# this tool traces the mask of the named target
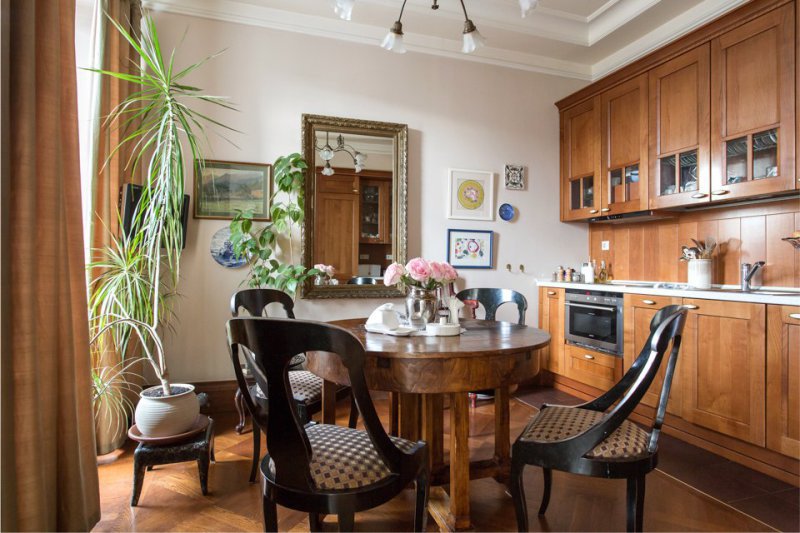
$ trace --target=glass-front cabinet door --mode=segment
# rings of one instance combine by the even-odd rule
[[[649,152],[650,184],[649,206],[654,209],[705,203],[710,199],[710,166],[708,117],[710,108],[709,87],[710,70],[709,63],[709,45],[705,44],[651,70],[649,74],[650,107],[649,120],[650,144]]]
[[[561,221],[586,219],[600,215],[602,190],[598,185],[601,176],[600,167],[600,98],[596,97],[588,101],[567,109],[561,113]]]
[[[725,34],[711,42],[711,91],[714,96],[711,117],[712,172],[710,193],[713,201],[774,193],[796,188],[798,183],[795,173],[795,118],[794,111],[795,93],[794,4],[787,4]]]
[[[644,210],[648,208],[648,190],[647,186],[648,164],[647,74],[640,76],[604,92],[601,97],[602,107],[602,144],[603,192],[601,200],[601,214],[610,215]]]
[[[391,242],[391,181],[380,179],[369,179],[361,178],[360,183],[360,243],[378,243],[383,244]]]

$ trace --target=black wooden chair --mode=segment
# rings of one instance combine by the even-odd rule
[[[311,417],[322,409],[322,390],[323,380],[311,372],[302,368],[305,358],[302,353],[293,357],[289,365],[289,380],[300,420],[304,423],[311,421]],[[257,288],[239,290],[231,297],[231,312],[233,317],[238,317],[240,309],[244,309],[253,317],[267,316],[267,305],[274,303],[280,304],[288,318],[294,319],[294,300],[288,295],[280,290]],[[261,434],[254,420],[253,429],[253,455],[250,479],[251,483],[255,482],[261,447]],[[254,384],[248,387],[248,392],[254,402],[263,404],[267,408],[267,397],[262,389]],[[352,398],[349,427],[357,427],[358,411]],[[243,392],[238,388],[235,400],[238,409],[245,405]],[[337,397],[348,393],[348,387],[341,387],[337,392]],[[244,416],[239,424],[244,426]]]
[[[627,530],[642,531],[645,488],[645,475],[657,466],[658,441],[679,351],[687,311],[686,307],[674,305],[662,308],[652,319],[649,338],[631,367],[617,384],[604,394],[592,401],[574,406],[543,405],[540,411],[528,424],[512,447],[511,491],[514,501],[519,531],[528,531],[528,520],[522,480],[522,475],[525,465],[537,465],[543,468],[544,490],[538,515],[543,516],[549,503],[553,469],[596,477],[627,479]],[[626,420],[652,384],[670,344],[672,348],[668,358],[660,398],[650,432]]]
[[[516,304],[518,311],[518,325],[525,325],[525,315],[528,305],[525,296],[518,292],[510,289],[490,288],[472,288],[460,291],[456,296],[460,301],[471,300],[476,301],[485,308],[485,320],[495,320],[497,310],[502,304],[511,303]]]
[[[241,366],[240,352],[254,369],[256,380],[269,393],[269,413],[246,393],[245,399],[256,423],[266,429],[268,453],[261,462],[264,522],[266,531],[277,531],[277,504],[308,513],[312,531],[319,530],[319,514],[338,514],[340,531],[352,531],[355,512],[375,507],[395,497],[414,480],[416,485],[415,531],[424,531],[427,517],[428,482],[428,446],[423,442],[412,442],[386,435],[368,391],[364,374],[365,351],[358,339],[342,328],[322,323],[298,320],[259,318],[233,318],[227,324],[228,342],[238,385],[245,392],[248,386]],[[327,356],[340,358],[346,370],[356,404],[367,431],[326,424],[303,424],[294,408],[287,367],[294,354],[309,351],[328,352]]]

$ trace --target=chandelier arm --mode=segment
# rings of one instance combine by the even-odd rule
[[[404,9],[406,5],[407,0],[403,0],[403,2],[401,8],[400,14],[397,21],[399,22],[403,19],[402,18],[404,12]],[[462,3],[463,5],[463,2]]]
[[[465,21],[469,21],[470,20],[468,14],[463,0],[460,0],[461,6],[464,14],[465,20]]]

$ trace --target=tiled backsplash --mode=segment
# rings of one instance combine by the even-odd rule
[[[763,260],[767,263],[762,276],[762,285],[800,287],[800,251],[781,239],[800,229],[800,202],[796,199],[782,201],[691,212],[676,213],[674,218],[651,222],[635,222],[617,225],[591,224],[589,250],[591,257],[611,265],[613,279],[686,282],[686,264],[678,260],[682,244],[692,246],[691,238],[703,240],[710,235],[715,237],[719,243],[714,255],[714,268],[713,283],[740,284],[739,263]],[[601,250],[601,241],[609,241],[609,251]]]

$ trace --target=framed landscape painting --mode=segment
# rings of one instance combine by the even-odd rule
[[[253,210],[253,220],[265,221],[270,219],[270,200],[272,193],[272,165],[264,164],[206,160],[195,160],[195,188],[194,218],[221,219],[233,219],[237,210]]]
[[[449,169],[448,184],[448,206],[447,217],[451,219],[494,220],[494,172],[458,169]]]
[[[454,229],[448,229],[448,243],[447,262],[456,268],[476,268],[491,269],[493,264],[493,231]]]

